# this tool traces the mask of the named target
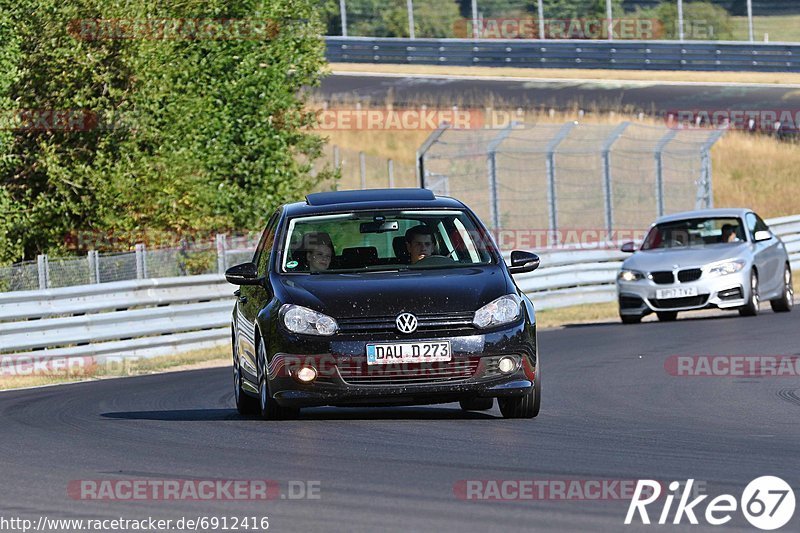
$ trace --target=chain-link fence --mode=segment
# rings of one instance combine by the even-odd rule
[[[800,2],[788,0],[574,0],[567,2],[559,0],[475,0],[471,2],[448,0],[329,0],[324,13],[328,36],[507,39],[572,39],[744,41],[765,42],[800,42]]]
[[[442,194],[455,196],[466,203],[495,230],[527,230],[542,231],[558,241],[561,230],[590,230],[607,235],[646,228],[658,215],[712,206],[710,148],[725,130],[693,129],[675,129],[622,122],[618,124],[583,124],[568,122],[564,124],[525,125],[513,123],[504,129],[480,130],[441,128],[432,134],[420,151],[419,164],[425,187]]]
[[[46,255],[39,255],[36,261],[27,261],[0,268],[0,292],[31,290],[140,279],[185,276],[218,273],[223,273],[229,267],[252,259],[259,235],[254,233],[242,236],[217,235],[215,241],[203,242],[183,242],[177,246],[149,249],[143,244],[136,245],[135,250],[130,252],[99,253],[91,250],[85,256],[65,258],[51,258]]]

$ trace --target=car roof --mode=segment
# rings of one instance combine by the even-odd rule
[[[450,197],[434,195],[432,191],[420,188],[409,188],[405,189],[385,189],[351,190],[308,194],[305,202],[298,202],[285,205],[285,216],[303,216],[330,213],[366,210],[401,209],[464,209],[465,205],[461,202]]]
[[[712,208],[708,209],[681,212],[663,216],[658,218],[654,224],[694,218],[715,217],[733,217],[744,218],[745,214],[753,210],[744,208]]]

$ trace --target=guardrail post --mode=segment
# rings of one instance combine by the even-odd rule
[[[558,133],[548,144],[546,148],[546,170],[548,186],[547,191],[549,215],[549,240],[558,239],[555,237],[558,226],[556,193],[555,180],[555,151],[560,143],[578,123],[576,122],[568,122],[562,126]],[[549,241],[548,245],[558,244]]]
[[[217,265],[219,275],[224,275],[227,268],[226,256],[227,248],[227,236],[224,234],[216,234]]]
[[[450,126],[448,122],[442,122],[436,130],[430,134],[423,144],[416,153],[417,169],[417,178],[420,188],[425,188],[425,179],[426,175],[425,162],[425,158],[429,150]]]
[[[136,271],[137,279],[145,279],[147,275],[146,260],[146,252],[144,244],[135,244],[135,253]]]
[[[49,284],[49,270],[48,259],[46,254],[39,254],[37,257],[38,279],[39,284],[39,288],[43,290],[48,288]]]
[[[517,123],[512,121],[497,134],[490,142],[487,148],[487,169],[490,198],[490,212],[492,223],[492,229],[496,230],[501,227],[499,210],[497,178],[496,151],[499,147],[508,136]]]
[[[394,186],[394,164],[392,159],[388,159],[387,165],[388,181],[388,185],[390,189],[395,187]]]
[[[606,229],[610,239],[613,229],[613,219],[612,186],[610,162],[610,155],[612,146],[630,124],[629,122],[623,122],[616,127],[604,143],[602,152],[603,168],[603,182],[604,192]]]

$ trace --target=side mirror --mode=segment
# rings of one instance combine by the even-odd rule
[[[622,244],[621,251],[627,253],[633,253],[637,250],[633,241],[629,241]]]
[[[256,264],[249,262],[230,267],[225,273],[226,280],[230,283],[236,285],[258,285],[261,283],[262,279],[258,277]]]
[[[510,256],[511,260],[511,265],[508,270],[513,274],[530,272],[538,268],[540,261],[539,256],[533,253],[525,251],[512,251]]]
[[[772,234],[769,231],[763,230],[759,231],[754,232],[754,240],[755,242],[759,242],[768,240],[772,238]]]

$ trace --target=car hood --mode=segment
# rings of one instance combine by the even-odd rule
[[[735,245],[722,244],[702,247],[675,249],[664,249],[639,251],[624,261],[623,266],[625,268],[647,272],[665,270],[671,270],[694,267],[698,267],[708,264],[729,259],[745,258],[749,257],[749,244],[742,243]]]
[[[504,272],[499,267],[463,267],[445,270],[436,269],[421,271],[359,273],[355,274],[325,274],[290,276],[276,276],[282,293],[281,300],[310,308],[337,318],[346,318],[395,315],[405,311],[417,314],[472,312],[496,298],[515,291],[514,286],[510,285]]]

